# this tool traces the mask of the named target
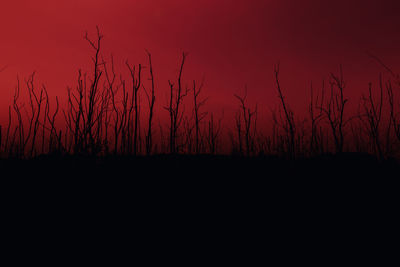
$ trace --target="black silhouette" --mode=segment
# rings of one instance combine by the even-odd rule
[[[251,108],[247,102],[247,86],[243,96],[234,95],[239,104],[234,123],[236,128],[233,132],[222,125],[222,117],[218,118],[211,112],[206,112],[207,97],[203,97],[204,79],[200,84],[193,80],[191,91],[184,81],[184,70],[187,54],[183,52],[176,82],[168,81],[169,88],[167,105],[160,111],[156,110],[156,86],[151,53],[147,51],[148,66],[126,64],[129,74],[128,80],[115,71],[113,55],[107,61],[101,51],[103,36],[98,27],[96,37],[93,41],[87,33],[84,37],[93,51],[91,73],[78,72],[77,86],[67,89],[67,105],[61,105],[57,96],[53,104],[44,85],[37,87],[34,73],[25,80],[24,87],[18,77],[12,105],[9,106],[8,125],[0,128],[0,151],[2,167],[17,165],[43,164],[65,168],[109,168],[115,171],[125,168],[119,163],[131,161],[135,168],[134,173],[154,169],[167,171],[176,168],[190,176],[190,169],[201,169],[229,172],[236,175],[245,169],[244,176],[258,173],[309,168],[316,170],[314,163],[318,162],[318,167],[338,164],[343,167],[348,159],[352,168],[366,168],[365,163],[377,167],[381,164],[396,166],[400,141],[400,126],[398,112],[400,105],[395,92],[400,85],[398,78],[394,73],[387,81],[381,75],[377,100],[371,83],[368,88],[368,95],[361,98],[359,114],[349,114],[346,108],[350,100],[345,97],[345,84],[342,67],[339,75],[331,74],[330,89],[325,91],[325,82],[318,93],[312,85],[307,119],[297,119],[285,96],[279,78],[279,64],[275,68],[275,77],[280,109],[272,112],[272,134],[267,135],[258,130],[258,107]],[[153,124],[156,112],[165,112],[168,117],[168,138],[164,136],[166,124],[159,123],[159,132],[155,131]],[[27,94],[27,103],[22,102],[22,94]],[[189,93],[193,94],[192,102],[187,100]],[[147,100],[147,105],[143,104],[143,94]],[[228,135],[231,139],[230,146],[226,140]]]

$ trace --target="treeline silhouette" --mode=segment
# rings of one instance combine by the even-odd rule
[[[349,100],[346,95],[346,85],[342,70],[337,74],[331,73],[329,81],[318,90],[311,86],[309,103],[306,117],[299,119],[286,97],[279,78],[279,65],[275,66],[275,89],[279,99],[279,108],[272,111],[271,133],[266,133],[259,130],[259,110],[247,102],[247,89],[243,95],[235,95],[237,102],[237,109],[231,129],[223,129],[222,118],[206,111],[205,107],[208,97],[203,94],[204,82],[193,81],[187,87],[183,75],[187,55],[183,52],[176,80],[169,80],[168,101],[166,105],[158,97],[159,93],[156,86],[151,53],[147,51],[148,61],[145,66],[141,64],[133,65],[126,61],[126,67],[130,75],[127,79],[115,71],[113,56],[105,60],[102,53],[103,36],[98,27],[95,39],[86,34],[85,39],[92,50],[92,70],[88,73],[78,72],[76,87],[67,89],[67,106],[62,106],[58,97],[50,99],[46,86],[36,87],[34,72],[23,84],[18,80],[13,99],[8,111],[8,124],[0,126],[0,154],[2,158],[33,158],[40,155],[72,155],[95,156],[128,155],[187,154],[193,155],[204,154],[220,155],[225,153],[242,156],[274,155],[285,158],[293,159],[348,152],[364,153],[374,155],[380,160],[397,157],[400,143],[400,103],[397,95],[400,85],[400,77],[376,58],[375,58],[391,75],[385,79],[381,74],[379,84],[376,88],[370,83],[367,92],[359,102],[357,113],[352,113],[348,107]],[[168,118],[165,126],[155,121],[155,105],[161,106]],[[27,93],[26,104],[20,97],[24,89]],[[189,103],[190,109],[186,109],[184,103]]]

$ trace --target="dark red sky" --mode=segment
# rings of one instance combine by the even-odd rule
[[[181,51],[189,52],[187,68],[185,75],[186,81],[206,77],[207,93],[212,97],[208,105],[214,107],[230,107],[235,100],[232,94],[239,93],[246,83],[249,89],[249,97],[266,111],[275,105],[277,99],[273,79],[273,65],[280,61],[282,82],[289,101],[296,107],[304,104],[310,82],[319,83],[342,64],[348,85],[348,94],[358,95],[367,87],[368,81],[376,81],[381,68],[366,55],[366,50],[378,56],[395,69],[400,68],[400,2],[393,0],[342,0],[332,1],[310,0],[204,0],[200,1],[180,0],[16,0],[3,2],[0,6],[0,67],[8,66],[0,75],[0,114],[4,117],[16,80],[16,76],[25,77],[35,69],[38,73],[38,80],[46,84],[50,93],[64,96],[66,85],[74,85],[78,67],[87,68],[90,50],[83,37],[86,30],[93,34],[95,30],[95,25],[99,25],[104,35],[104,55],[114,54],[120,64],[126,59],[133,63],[146,63],[145,48],[153,53],[155,73],[158,77],[157,84],[160,91],[168,87],[167,80],[175,77]],[[158,99],[164,103],[164,96]]]

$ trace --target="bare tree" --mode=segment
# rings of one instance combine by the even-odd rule
[[[382,79],[380,76],[380,88],[379,97],[378,101],[375,101],[373,96],[372,89],[372,85],[373,84],[369,83],[368,92],[368,97],[363,96],[363,103],[364,113],[362,118],[365,119],[366,129],[371,141],[376,154],[380,159],[384,159],[384,154],[381,142],[381,136],[380,136],[382,116],[383,100],[383,92]]]
[[[132,111],[132,107],[134,110],[133,141],[133,154],[137,156],[138,150],[139,128],[139,108],[140,102],[138,99],[138,92],[141,86],[141,73],[142,67],[140,63],[138,66],[138,70],[136,74],[136,68],[131,66],[130,66],[128,62],[126,62],[126,64],[130,72],[130,74],[132,81],[132,96],[131,107],[129,111],[129,114],[131,115]],[[129,125],[128,132],[131,132]],[[131,116],[128,116],[129,120]],[[130,125],[130,123],[127,124]]]
[[[237,139],[238,151],[237,151],[241,156],[243,153],[243,139],[242,134],[243,136],[242,121],[242,113],[239,111],[238,111],[235,116],[235,123],[237,135]],[[235,144],[233,135],[233,133],[231,137],[232,141],[232,145],[234,149],[235,148]]]
[[[182,77],[185,60],[187,55],[184,52],[182,55],[182,59],[179,71],[177,89],[174,85],[170,80],[169,83],[170,90],[169,95],[169,102],[167,107],[165,107],[169,114],[170,119],[169,136],[169,145],[170,153],[174,154],[178,152],[179,146],[177,143],[177,139],[180,127],[182,123],[184,113],[181,109],[183,99],[187,96],[188,92],[188,88],[183,88],[182,83]]]
[[[86,123],[84,131],[84,139],[87,146],[86,149],[89,149],[91,154],[96,154],[98,151],[99,140],[95,140],[95,133],[94,131],[96,123],[99,121],[99,118],[102,114],[101,110],[98,110],[99,106],[99,99],[100,95],[99,90],[99,83],[103,72],[100,70],[100,66],[103,64],[100,60],[101,43],[103,36],[100,32],[99,28],[96,26],[97,32],[96,41],[92,41],[86,32],[85,38],[93,49],[95,54],[92,59],[93,63],[93,74],[88,94],[88,99],[85,98],[86,118]],[[99,124],[96,125],[99,127]]]
[[[323,83],[321,92],[322,92],[320,99],[318,96],[314,97],[313,85],[311,83],[311,90],[309,108],[309,114],[311,123],[310,128],[311,126],[311,131],[309,145],[309,151],[311,154],[322,153],[323,149],[322,134],[321,135],[322,130],[319,123],[323,116],[322,110],[318,109],[324,102],[324,81]]]
[[[254,137],[256,132],[257,112],[257,107],[253,110],[247,107],[246,99],[247,97],[247,88],[246,86],[244,96],[242,97],[235,94],[235,97],[240,101],[241,116],[240,112],[236,119],[237,128],[239,137],[240,140],[242,137],[241,128],[242,123],[239,121],[243,120],[244,128],[244,138],[246,151],[246,155],[249,156],[253,152],[254,144]],[[241,140],[238,141],[241,143]]]
[[[215,123],[213,114],[211,114],[208,123],[208,134],[207,136],[208,150],[210,154],[214,154],[218,153],[219,141],[219,137],[221,130],[221,123],[222,119],[220,119],[219,118],[218,123]]]
[[[50,126],[50,131],[48,145],[48,153],[52,153],[56,151],[60,152],[60,149],[63,145],[61,141],[60,142],[61,138],[60,133],[58,133],[55,121],[59,111],[59,101],[57,95],[56,98],[56,107],[52,115],[50,115],[50,102],[49,97],[47,91],[48,90],[44,87],[45,96],[46,100],[45,115],[43,124],[43,128],[46,128],[46,122],[48,122]],[[67,145],[65,141],[64,143],[65,147]]]
[[[114,57],[111,55],[110,63],[111,67],[109,70],[108,64],[104,63],[104,70],[106,78],[105,86],[108,93],[107,95],[111,97],[110,102],[111,107],[110,114],[111,112],[109,119],[113,118],[114,142],[113,140],[114,147],[113,151],[115,155],[118,153],[119,147],[122,144],[119,143],[123,125],[126,117],[126,112],[127,108],[128,96],[126,91],[125,82],[121,77],[118,85],[116,81],[117,79],[117,75],[115,71],[114,62]],[[123,109],[119,108],[118,103],[118,93],[122,87],[122,103]]]
[[[84,150],[84,131],[86,123],[84,113],[84,97],[86,93],[86,76],[82,77],[82,73],[80,69],[78,72],[78,84],[76,88],[76,93],[71,88],[67,87],[68,97],[68,102],[67,109],[63,111],[66,123],[67,129],[73,137],[73,151],[75,154],[80,153]]]
[[[193,132],[195,128],[195,127],[192,122],[192,118],[185,117],[183,121],[184,139],[182,145],[185,149],[184,153],[185,152],[187,154],[192,154],[195,149],[195,146],[193,140]]]
[[[196,87],[196,83],[197,82],[193,81],[193,92],[194,108],[195,130],[195,153],[197,154],[201,152],[201,139],[200,124],[205,117],[207,116],[207,112],[204,112],[200,110],[205,104],[208,99],[209,98],[201,99],[200,100],[200,95],[202,91],[204,84],[204,80],[203,80],[198,88]]]
[[[30,98],[31,99],[32,99],[31,95],[33,96],[35,102],[33,104],[32,100],[31,101],[32,111],[34,111],[33,114],[36,113],[35,115],[32,115],[32,120],[33,124],[32,133],[31,148],[29,154],[30,158],[34,156],[34,152],[36,141],[39,125],[39,119],[41,114],[43,101],[44,100],[43,96],[44,90],[44,85],[42,88],[39,95],[37,95],[34,89],[33,81],[33,77],[32,75],[32,79],[29,83],[28,88],[29,86]]]
[[[75,153],[85,153],[95,155],[99,153],[102,145],[99,134],[104,114],[104,105],[102,105],[102,93],[99,85],[102,74],[101,66],[105,64],[100,59],[101,43],[103,36],[97,26],[97,35],[95,41],[91,40],[86,32],[84,39],[87,41],[94,52],[94,56],[92,58],[92,70],[93,72],[89,82],[89,86],[87,86],[87,78],[86,74],[82,74],[81,70],[78,71],[78,84],[75,90],[68,88],[68,104],[67,111],[64,111],[64,115],[67,123],[67,129],[73,136]]]
[[[148,156],[152,153],[153,145],[153,136],[152,129],[154,112],[155,98],[156,100],[155,93],[155,85],[153,69],[151,54],[149,51],[146,51],[148,56],[149,64],[149,68],[151,84],[151,89],[150,94],[145,90],[149,106],[149,112],[148,123],[146,139],[146,152]]]
[[[325,106],[321,106],[320,108],[324,113],[330,127],[334,142],[336,154],[343,152],[344,144],[344,127],[349,120],[345,120],[344,115],[345,107],[348,101],[344,96],[344,92],[345,84],[343,77],[342,67],[340,67],[340,71],[339,75],[331,74],[331,80],[330,84],[331,88],[330,93],[330,97],[325,104]]]
[[[9,152],[8,149],[10,136],[10,132],[12,124],[12,110],[11,106],[9,106],[8,111],[8,123],[7,127],[6,138],[4,146],[4,151],[5,153]]]
[[[397,112],[396,114],[395,105],[396,105],[392,82],[389,79],[386,84],[386,89],[388,96],[389,105],[390,113],[390,120],[393,126],[395,136],[399,142],[400,140],[400,121],[398,117],[399,117]]]
[[[288,154],[291,158],[295,157],[295,124],[293,111],[289,108],[285,100],[281,87],[279,80],[279,65],[280,64],[276,65],[274,70],[276,83],[278,94],[282,108],[284,112],[284,118],[279,120],[282,122],[279,124],[285,131],[286,138],[288,139]],[[279,123],[275,115],[275,123]]]

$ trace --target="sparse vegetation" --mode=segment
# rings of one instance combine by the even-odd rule
[[[205,81],[198,82],[194,80],[187,86],[184,70],[188,55],[183,52],[176,79],[165,82],[169,89],[167,103],[163,105],[162,95],[156,82],[151,53],[147,51],[148,63],[133,65],[126,61],[126,67],[129,72],[128,78],[115,70],[113,55],[106,59],[102,53],[103,36],[97,27],[96,36],[93,40],[87,33],[84,38],[92,49],[92,69],[88,73],[78,70],[76,85],[67,89],[67,105],[61,106],[59,98],[50,99],[47,88],[36,84],[34,73],[27,78],[23,84],[18,77],[12,102],[8,109],[8,124],[0,127],[0,153],[2,158],[31,158],[46,154],[103,156],[116,155],[194,154],[221,154],[221,147],[243,156],[272,155],[293,159],[300,157],[313,157],[327,153],[340,154],[344,152],[356,152],[373,154],[381,160],[398,156],[400,137],[399,101],[397,91],[400,85],[398,78],[389,68],[391,75],[388,79],[380,75],[380,82],[377,87],[370,83],[359,103],[346,97],[346,84],[341,67],[338,74],[330,74],[329,91],[323,84],[320,90],[311,85],[307,116],[303,118],[298,118],[285,95],[286,88],[281,86],[279,64],[275,68],[274,73],[279,104],[279,109],[273,111],[269,134],[258,129],[258,125],[265,122],[260,122],[258,116],[260,111],[256,105],[249,104],[247,96],[250,92],[246,89],[243,95],[233,95],[238,102],[236,115],[232,123],[234,129],[223,128],[222,117],[207,111],[207,105],[209,98],[204,96]],[[167,126],[160,122],[157,129],[154,124],[158,112],[164,112],[169,120]],[[352,101],[360,106],[358,113],[352,115],[347,106]],[[22,101],[22,93],[27,95],[27,103]],[[164,109],[157,109],[157,104]],[[226,142],[229,136],[231,142]],[[376,93],[373,88],[379,89]]]

